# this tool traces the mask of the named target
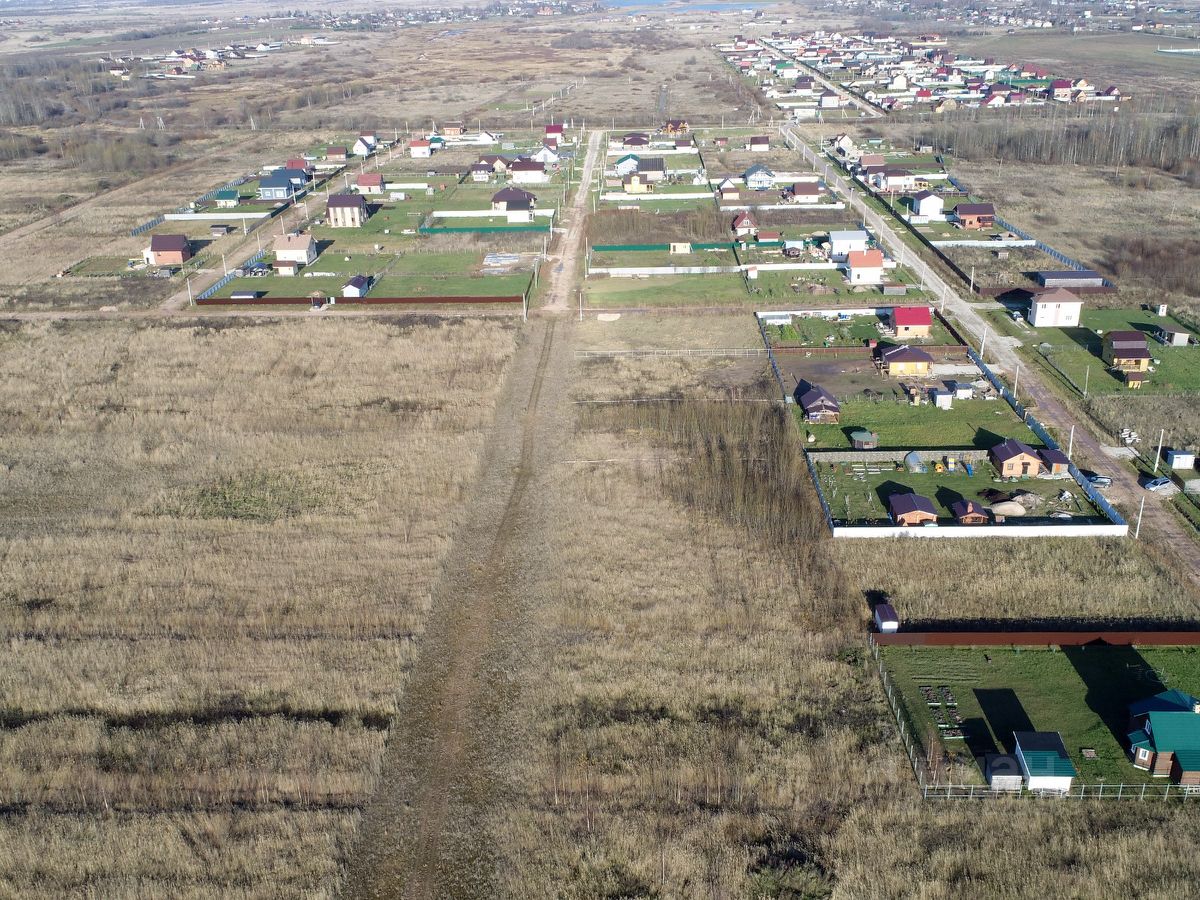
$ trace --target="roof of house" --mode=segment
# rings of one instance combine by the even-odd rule
[[[276,260],[272,262],[272,268],[281,269],[289,268],[293,269],[298,268],[300,264],[293,260]]]
[[[1052,467],[1058,465],[1067,466],[1071,462],[1065,453],[1057,449],[1046,448],[1037,451],[1045,465]]]
[[[774,178],[774,173],[768,167],[762,164],[754,164],[743,173],[743,178],[748,178],[753,175],[761,174]]]
[[[941,200],[941,198],[927,190],[922,190],[914,195],[914,200],[918,202],[931,198]]]
[[[666,172],[665,160],[659,156],[654,158],[642,158],[638,160],[638,172]]]
[[[990,203],[960,203],[954,209],[955,214],[959,216],[968,215],[995,215],[994,205]]]
[[[751,136],[748,143],[752,146],[756,146],[769,145],[770,141],[769,136]]]
[[[503,188],[495,193],[491,199],[492,203],[505,202],[505,203],[522,200],[527,200],[531,201],[536,200],[535,195],[519,188],[509,186]]]
[[[346,147],[342,146],[330,146],[326,148],[326,156],[348,156]]]
[[[914,326],[928,326],[932,324],[932,316],[930,306],[917,306],[915,307],[893,307],[891,315],[895,325]]]
[[[895,493],[888,496],[889,510],[893,517],[916,512],[921,512],[936,516],[936,508],[930,499],[915,493]]]
[[[1069,269],[1067,270],[1042,270],[1035,273],[1044,281],[1051,279],[1081,279],[1096,280],[1101,278],[1100,274],[1094,270],[1078,269]]]
[[[1037,456],[1034,450],[1028,445],[1014,438],[1009,438],[993,446],[990,452],[998,461],[1003,462],[1024,455]]]
[[[189,240],[185,235],[169,234],[151,235],[150,250],[153,252],[177,252],[190,250],[190,245]]]
[[[1129,705],[1128,712],[1131,717],[1147,714],[1152,711],[1191,711],[1197,702],[1196,698],[1189,694],[1178,689],[1170,689],[1133,703]]]
[[[867,232],[863,230],[836,230],[829,233],[830,243],[837,242],[860,241],[864,242],[870,239]]]
[[[373,187],[382,187],[383,183],[383,175],[379,173],[364,173],[357,176],[356,182],[358,186]]]
[[[1145,334],[1139,331],[1129,330],[1120,330],[1118,331],[1110,331],[1105,335],[1105,339],[1112,347],[1133,347],[1146,346],[1147,340]]]
[[[1147,714],[1151,727],[1150,736],[1157,752],[1185,750],[1200,751],[1200,714],[1189,711],[1174,710],[1152,711]]]
[[[350,208],[365,209],[366,205],[366,201],[361,195],[340,193],[329,196],[327,207],[331,209],[340,208]]]
[[[792,195],[815,196],[821,194],[821,188],[818,182],[796,182],[790,188]]]
[[[347,288],[354,287],[352,288],[363,289],[369,284],[367,277],[360,275],[355,275],[348,279],[344,286]]]
[[[273,249],[276,253],[294,250],[307,250],[316,243],[311,234],[290,234],[276,237],[273,244]]]
[[[898,617],[893,606],[888,603],[879,603],[874,608],[874,612],[877,619],[882,622],[899,622]]]
[[[563,124],[546,124],[544,134],[562,134],[564,129]]]
[[[236,189],[224,189],[216,191],[213,195],[213,199],[218,200],[235,200],[240,198],[240,192]]]
[[[877,249],[870,249],[863,251],[853,251],[848,254],[847,259],[847,264],[852,268],[882,268],[884,261],[884,257],[882,251]]]
[[[734,219],[732,223],[732,228],[736,229],[744,226],[753,227],[757,227],[756,223],[752,216],[747,212],[740,212]]]
[[[840,407],[835,397],[819,385],[809,384],[807,388],[799,397],[799,403],[806,412],[815,410],[828,411],[839,411]]]
[[[901,345],[888,348],[881,351],[881,357],[886,363],[923,362],[932,364],[933,360],[929,354],[919,348]]]
[[[264,188],[272,189],[279,188],[293,188],[294,186],[286,170],[278,170],[270,174],[262,177],[259,181],[259,185],[260,190]]]
[[[1077,295],[1065,288],[1061,287],[1052,287],[1039,290],[1035,292],[1032,299],[1034,303],[1082,303],[1082,301]]]
[[[1062,776],[1074,777],[1078,774],[1068,755],[1060,734],[1056,732],[1038,732],[1024,731],[1014,733],[1014,739],[1025,762],[1025,766],[1030,776]]]
[[[511,164],[510,168],[512,171],[541,172],[545,172],[545,167],[543,163],[533,160],[519,160]]]
[[[410,142],[409,146],[412,148],[423,148],[431,146],[431,141],[424,139],[415,139]]]
[[[968,515],[986,515],[986,510],[979,504],[976,501],[963,499],[955,502],[951,505],[951,512],[957,518],[962,518]]]

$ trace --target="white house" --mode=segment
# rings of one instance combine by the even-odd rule
[[[757,164],[748,168],[743,175],[743,179],[748,189],[756,191],[764,191],[773,188],[775,180],[774,173],[764,165]]]
[[[1068,755],[1060,734],[1056,732],[1026,732],[1014,732],[1015,753],[1029,790],[1065,793],[1070,790],[1074,778],[1078,773]]]
[[[365,296],[370,286],[370,281],[366,276],[358,275],[354,275],[343,285],[342,294],[343,298],[359,298]]]
[[[849,283],[856,285],[879,285],[883,282],[884,256],[882,251],[878,249],[860,251],[852,251],[847,254],[846,261],[847,276]]]
[[[283,262],[291,262],[303,265],[311,265],[317,258],[317,243],[311,234],[290,234],[275,238],[273,248],[276,260]]]
[[[1079,327],[1081,318],[1082,300],[1072,292],[1063,288],[1054,288],[1034,293],[1027,318],[1033,327]]]
[[[615,174],[622,178],[637,171],[640,160],[636,154],[627,154],[618,159],[614,167]]]
[[[944,218],[944,202],[941,197],[926,190],[922,190],[913,197],[913,213],[919,217],[935,220]]]
[[[545,164],[558,164],[561,158],[559,153],[551,147],[543,145],[540,149],[530,155],[529,159]]]
[[[364,135],[359,137],[352,146],[350,152],[354,155],[364,157],[368,156],[375,151],[376,143],[373,136]]]
[[[829,237],[831,258],[835,260],[845,260],[849,253],[857,251],[866,251],[869,240],[868,232],[861,230],[847,230],[845,231],[831,231]]]
[[[411,141],[409,145],[410,158],[430,158],[432,155],[432,150],[431,141],[423,139],[417,139]]]
[[[511,165],[509,170],[512,183],[531,184],[546,183],[549,179],[543,163],[532,160],[519,160]]]

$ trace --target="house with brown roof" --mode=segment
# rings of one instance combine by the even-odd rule
[[[985,508],[973,500],[962,499],[951,504],[951,512],[958,525],[982,525],[989,523],[989,517]]]
[[[409,150],[410,158],[430,158],[433,152],[431,140],[423,139],[415,139],[409,142]]]
[[[154,266],[181,266],[189,260],[192,256],[189,239],[185,235],[173,234],[152,235],[150,245],[145,250],[143,254],[146,264]]]
[[[953,221],[966,230],[979,230],[991,228],[995,223],[995,214],[994,205],[989,203],[960,203],[952,211]]]
[[[544,163],[532,160],[518,160],[509,167],[509,175],[513,184],[535,184],[546,183],[549,179]]]
[[[1009,438],[992,447],[988,453],[994,467],[1002,477],[1025,477],[1038,475],[1042,468],[1042,460],[1036,452],[1026,444],[1013,438]]]
[[[317,259],[318,251],[317,243],[311,234],[289,234],[274,238],[273,249],[277,261],[291,262],[298,265],[310,265]]]
[[[327,222],[330,227],[361,227],[367,219],[367,205],[363,196],[356,194],[342,194],[332,194],[327,201]]]
[[[641,173],[635,172],[625,176],[622,180],[622,184],[623,192],[627,194],[643,194],[652,193],[654,189],[654,183]]]
[[[806,422],[824,424],[838,424],[840,420],[840,405],[834,396],[819,385],[806,382],[802,382],[797,389],[797,402],[803,411]]]
[[[754,235],[758,232],[758,228],[757,224],[749,212],[741,212],[736,215],[732,222],[731,229],[734,235],[738,237],[745,237]]]
[[[874,248],[866,250],[850,252],[847,256],[845,266],[849,283],[856,285],[877,285],[883,283],[884,255],[881,250]]]
[[[382,173],[361,173],[356,178],[356,187],[360,193],[369,194],[382,194],[384,191],[384,182]]]
[[[536,204],[536,195],[522,189],[509,186],[498,191],[491,197],[491,207],[493,211],[507,211],[511,208],[518,209],[533,208]]]
[[[1151,358],[1146,335],[1139,331],[1127,330],[1109,331],[1103,338],[1102,359],[1112,368],[1122,373],[1132,372],[1143,373],[1148,371]]]
[[[331,161],[345,162],[348,158],[348,149],[344,146],[330,146],[326,148],[325,156],[326,160]]]
[[[662,133],[675,135],[686,133],[690,130],[688,121],[681,119],[672,119],[666,121],[660,130]]]
[[[893,377],[915,376],[919,377],[929,375],[934,361],[930,355],[920,348],[903,345],[896,345],[890,346],[880,345],[878,352],[878,360],[881,367],[886,374]]]
[[[888,496],[887,500],[890,516],[895,524],[902,526],[921,526],[937,522],[936,508],[930,499],[915,493],[896,493]]]

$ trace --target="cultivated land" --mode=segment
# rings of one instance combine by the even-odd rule
[[[154,309],[180,284],[54,273],[89,256],[119,261],[144,246],[127,229],[262,165],[372,128],[389,135],[455,117],[532,137],[552,113],[590,126],[646,129],[671,116],[743,122],[763,109],[707,45],[740,27],[738,15],[672,11],[676,25],[608,16],[527,18],[371,32],[330,29],[335,46],[285,54],[188,85],[115,86],[123,106],[74,113],[126,136],[161,109],[179,167],[155,173],[104,163],[132,185],[107,191],[86,157],[74,169],[50,152],[5,170],[0,294],[13,316],[0,333],[3,434],[0,619],[10,651],[0,692],[0,756],[7,814],[0,824],[0,893],[27,896],[627,897],[1022,896],[1191,896],[1200,826],[1192,808],[1153,804],[934,805],[914,801],[913,776],[863,643],[870,599],[888,595],[906,619],[1194,618],[1200,598],[1150,520],[1141,541],[1060,539],[846,544],[830,541],[801,454],[803,434],[783,407],[765,354],[576,358],[573,350],[757,350],[763,347],[741,276],[582,280],[583,245],[728,238],[728,224],[711,203],[686,210],[584,213],[589,197],[538,203],[562,208],[530,324],[470,317],[463,308],[425,319],[366,309],[332,313]],[[442,279],[482,282],[485,253],[540,251],[540,236],[383,235],[385,221],[358,236],[329,234],[324,262],[339,273],[375,263],[406,290]],[[1001,400],[948,412],[876,402],[879,430],[921,445],[969,446],[1022,427]],[[779,354],[786,380],[817,373],[855,392],[894,390],[864,361]],[[764,227],[854,226],[856,212],[764,219]],[[402,229],[436,204],[474,198],[449,188],[390,217]],[[23,22],[4,47],[45,51],[36,31],[77,39]],[[588,306],[620,309],[618,320],[573,316],[579,288]],[[384,167],[417,181],[429,162],[396,157]],[[1075,706],[1046,710],[1092,739]],[[32,217],[66,203],[61,194],[86,200],[58,220]],[[806,167],[780,145],[768,157],[781,169]],[[97,32],[144,24],[122,11]],[[1152,221],[1115,203],[1112,221]],[[1160,395],[1145,395],[1163,414],[1186,415]],[[1005,686],[1023,692],[1036,680],[1022,669]],[[1154,663],[1184,686],[1191,668]],[[780,279],[778,294],[817,304]],[[1046,669],[1049,683],[1070,684],[1067,671]],[[1080,216],[1080,241],[1100,219]]]
[[[983,755],[1013,752],[1012,731],[1040,730],[1059,731],[1082,781],[1088,784],[1163,784],[1165,780],[1133,767],[1128,757],[1128,705],[1172,687],[1191,693],[1200,692],[1200,654],[1193,648],[1141,648],[1069,647],[1058,649],[940,649],[894,647],[882,650],[884,664],[896,684],[915,732],[942,772],[943,780],[983,784]],[[956,725],[962,736],[946,738],[939,735],[937,707],[930,706],[921,687],[934,687],[934,701],[945,702],[937,688],[949,686],[958,718],[942,716],[943,724]],[[1082,749],[1096,750],[1094,758],[1083,756]]]

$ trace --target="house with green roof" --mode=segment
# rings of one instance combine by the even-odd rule
[[[1056,732],[1041,732],[1023,731],[1014,733],[1015,754],[1026,781],[1026,787],[1032,791],[1048,791],[1064,793],[1070,790],[1073,780],[1078,773],[1067,752],[1060,734]]]
[[[212,198],[215,202],[217,207],[222,208],[229,208],[236,207],[240,202],[240,192],[236,189],[222,189],[213,193]]]
[[[1128,738],[1133,766],[1150,772],[1154,777],[1169,777],[1172,782],[1187,785],[1200,785],[1200,702],[1193,696],[1177,689],[1172,689],[1131,704],[1129,708]]]

